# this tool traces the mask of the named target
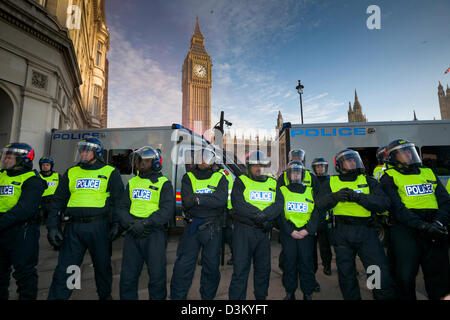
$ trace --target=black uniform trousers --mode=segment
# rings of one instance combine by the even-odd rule
[[[281,233],[281,243],[283,247],[284,257],[284,268],[282,278],[283,284],[288,295],[292,295],[298,287],[299,281],[300,279],[300,290],[306,295],[311,295],[316,285],[316,281],[314,273],[314,235],[309,235],[302,239],[295,239],[285,233]]]
[[[234,265],[231,283],[229,289],[229,300],[245,300],[247,292],[247,284],[252,260],[253,260],[254,276],[254,295],[257,300],[263,300],[267,298],[270,277],[271,265],[271,253],[269,231],[265,231],[259,228],[246,225],[240,222],[236,222],[234,226],[233,237],[233,243]]]
[[[0,233],[0,300],[7,300],[9,297],[9,286],[11,271],[11,267],[15,268],[13,274],[17,284],[17,291],[19,300],[34,300],[37,298],[38,284],[38,276],[36,267],[38,263],[39,255],[39,245],[40,229],[37,221],[29,221],[29,222],[16,225],[5,230]]]
[[[223,229],[223,234],[225,245],[226,243],[229,247],[231,252],[231,257],[233,258],[232,236],[233,234],[233,224],[231,212],[227,212],[225,218],[225,223]]]
[[[166,299],[167,293],[166,280],[167,282],[166,269],[166,258],[167,236],[167,231],[162,228],[152,227],[150,234],[146,237],[141,239],[136,239],[127,233],[124,238],[123,249],[122,264],[120,278],[120,300],[138,300],[138,285],[144,261],[146,265],[149,278],[148,289],[150,300],[162,300]]]
[[[199,227],[195,233],[191,234],[189,225],[186,227],[178,245],[177,252],[177,258],[175,262],[170,288],[170,298],[173,300],[186,300],[192,281],[195,271],[200,250],[202,251],[201,262],[202,260],[202,267],[200,283],[200,293],[203,300],[211,300],[215,297],[220,281],[220,258],[222,238],[222,229],[219,221],[208,221]]]
[[[360,258],[366,270],[370,266],[379,266],[380,288],[371,290],[375,300],[395,299],[395,288],[390,273],[388,261],[381,243],[379,240],[375,227],[362,223],[357,222],[350,224],[340,222],[336,222],[336,226],[333,230],[334,244],[338,274],[339,284],[344,300],[360,300],[361,298],[359,285],[356,274],[356,267],[355,260],[357,253]]]
[[[437,300],[448,294],[449,270],[449,264],[448,243],[447,239],[435,241],[420,235],[417,231],[400,224],[396,224],[391,227],[391,245],[395,261],[395,279],[397,284],[399,299],[406,300],[416,300],[415,284],[420,264],[424,277],[425,286],[429,299],[433,300]]]
[[[325,221],[319,225],[319,227],[317,231],[317,238],[319,246],[319,249],[323,267],[330,266],[331,266],[332,256],[331,246],[329,238],[328,224],[327,222],[329,221]]]
[[[72,293],[72,289],[68,289],[67,280],[71,274],[67,272],[67,268],[72,265],[81,266],[86,250],[88,250],[92,259],[95,275],[95,280],[97,288],[97,293],[100,299],[111,299],[112,275],[109,234],[110,230],[109,222],[106,218],[85,223],[77,222],[71,222],[66,224],[64,231],[64,240],[59,252],[58,263],[54,272],[53,277],[48,296],[48,300],[65,300],[69,299]]]

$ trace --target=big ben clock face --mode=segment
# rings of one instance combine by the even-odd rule
[[[193,71],[194,75],[200,78],[206,78],[207,74],[207,70],[206,70],[205,66],[198,64],[194,64],[193,69]]]

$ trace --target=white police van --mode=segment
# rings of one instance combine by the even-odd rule
[[[296,124],[284,123],[279,133],[279,174],[285,169],[289,151],[298,148],[305,150],[306,154],[306,168],[311,169],[311,161],[317,157],[324,157],[329,162],[329,174],[336,174],[334,167],[334,158],[337,152],[347,148],[358,151],[368,174],[371,175],[377,164],[376,153],[377,148],[388,144],[395,139],[405,139],[415,144],[424,165],[432,169],[438,175],[445,186],[450,176],[450,120],[435,120],[433,121],[415,121],[381,122],[334,123]]]
[[[194,154],[196,150],[203,148],[210,148],[225,164],[220,165],[225,169],[225,174],[230,174],[233,178],[241,173],[239,167],[233,164],[235,160],[229,158],[231,154],[222,152],[201,136],[178,124],[173,124],[172,126],[127,128],[121,128],[66,130],[52,130],[49,151],[49,156],[55,160],[55,170],[62,173],[75,164],[74,159],[77,142],[89,136],[100,138],[104,146],[104,158],[106,162],[119,170],[123,181],[125,185],[136,173],[134,165],[130,160],[130,154],[135,150],[143,146],[150,146],[161,150],[163,161],[162,173],[171,180],[176,196],[176,211],[175,218],[171,226],[185,226],[182,218],[180,189],[182,176],[186,173],[186,165]],[[135,196],[145,197],[144,193]],[[197,162],[198,158],[193,160]]]
[[[296,124],[284,123],[279,132],[279,159],[278,174],[282,173],[286,167],[289,151],[300,148],[306,152],[305,166],[312,171],[311,164],[312,160],[317,157],[324,157],[329,164],[328,174],[338,174],[335,170],[334,156],[340,151],[347,148],[358,151],[364,164],[367,174],[371,176],[377,164],[376,153],[377,148],[388,144],[395,139],[405,139],[415,144],[416,148],[424,166],[431,168],[440,179],[445,187],[450,177],[450,120],[434,120],[432,121],[370,122],[336,123]],[[422,186],[410,190],[411,193],[417,194],[428,191]],[[384,242],[384,230],[381,226],[378,230],[380,239]]]

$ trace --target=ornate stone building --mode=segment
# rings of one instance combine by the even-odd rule
[[[446,120],[450,119],[450,89],[447,83],[447,87],[446,92],[444,92],[443,87],[439,81],[438,90],[438,95],[441,117],[442,120]]]
[[[101,107],[105,100],[103,96],[106,83],[105,72],[105,56],[109,46],[109,36],[104,21],[104,0],[81,1],[51,0],[1,0],[0,5],[0,144],[2,147],[9,142],[16,141],[27,142],[35,148],[37,159],[48,153],[51,129],[71,129],[95,127],[101,127]]]
[[[109,32],[106,25],[105,8],[105,0],[39,0],[48,11],[50,15],[54,16],[61,25],[67,27],[69,36],[73,43],[82,79],[82,83],[80,87],[80,92],[83,105],[89,116],[88,117],[89,122],[85,127],[106,127],[107,117],[107,106],[105,103],[104,92],[107,92],[107,61],[106,56],[109,49]]]
[[[355,91],[355,99],[354,104],[352,109],[350,101],[349,103],[348,118],[348,122],[367,122],[367,118],[366,117],[362,112],[362,108],[359,102],[357,95],[356,88]]]
[[[197,15],[196,20],[196,24],[193,35],[190,42],[190,47],[188,53],[185,58],[182,68],[182,125],[190,129],[199,134],[203,134],[207,130],[211,128],[211,98],[212,76],[212,66],[211,59],[204,46],[204,38],[200,30]]]

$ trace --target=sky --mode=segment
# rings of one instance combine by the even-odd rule
[[[438,80],[445,88],[450,82],[450,73],[443,74],[450,65],[450,0],[421,1],[413,0],[368,1],[364,0],[254,0],[250,1],[238,0],[106,0],[106,18],[110,33],[109,66],[108,127],[158,126],[181,122],[182,93],[181,88],[181,67],[188,52],[197,13],[205,47],[212,60],[212,126],[217,122],[222,110],[234,130],[249,128],[269,130],[275,128],[278,111],[282,113],[284,122],[300,123],[300,108],[299,95],[295,88],[299,79],[305,87],[302,95],[304,123],[346,122],[349,102],[353,105],[355,89],[368,121],[393,121],[412,120],[414,109],[419,120],[441,119],[437,94]],[[380,7],[380,29],[368,29],[367,20],[372,21],[373,12],[365,12],[371,4]]]

